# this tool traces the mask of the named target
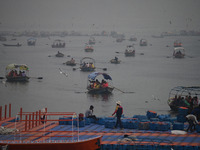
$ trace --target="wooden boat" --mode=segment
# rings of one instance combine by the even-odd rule
[[[94,37],[90,37],[89,42],[88,40],[88,44],[93,45],[96,43],[95,38]]]
[[[16,44],[7,44],[3,43],[3,46],[8,46],[15,47],[19,47],[23,45],[18,43]]]
[[[190,108],[191,106],[191,101],[193,105],[193,107],[199,106],[198,105],[198,100],[200,97],[200,87],[198,86],[185,87],[183,86],[179,86],[172,88],[169,93],[169,97],[167,102],[172,111],[177,111],[179,107],[185,107]]]
[[[8,82],[14,82],[18,81],[19,82],[27,82],[29,80],[28,73],[29,73],[29,69],[27,65],[23,64],[9,64],[6,68],[6,78]]]
[[[95,69],[95,60],[93,58],[87,57],[85,57],[81,59],[80,62],[80,67],[81,71],[86,71],[84,72],[90,71],[94,71]]]
[[[36,42],[36,39],[34,38],[31,38],[27,39],[27,45],[30,46],[35,46]]]
[[[129,39],[129,41],[137,41],[137,38],[135,36],[131,36]]]
[[[58,51],[56,55],[54,56],[59,57],[64,57],[64,54]]]
[[[182,42],[181,42],[177,40],[175,41],[174,42],[174,47],[182,47]]]
[[[0,146],[3,147],[7,148],[9,150],[95,150],[100,149],[101,138],[102,138],[101,136],[97,136],[97,137],[89,139],[76,141],[70,142],[64,141],[66,142],[52,141],[40,142],[20,143],[19,141],[15,143],[15,142],[4,143],[0,143]]]
[[[112,85],[112,79],[108,74],[104,73],[96,72],[94,72],[90,74],[89,73],[88,78],[87,87],[88,93],[93,94],[108,94],[112,93],[112,92],[114,88],[115,87],[110,86]],[[98,79],[96,78],[100,78],[100,75],[102,79],[101,83],[98,83]],[[97,86],[95,85],[98,84]]]
[[[141,39],[140,42],[140,46],[147,46],[147,40],[145,39]]]
[[[176,58],[184,58],[185,56],[185,51],[183,47],[176,47],[174,48],[173,57]]]
[[[54,41],[52,45],[52,48],[65,48],[65,42],[62,40],[61,40],[58,39]]]
[[[115,59],[111,59],[110,62],[114,64],[118,64],[122,61],[121,60]]]
[[[135,56],[135,49],[133,45],[128,45],[126,49],[124,54],[126,55],[124,56]]]
[[[84,48],[85,52],[93,52],[94,50],[93,46],[91,45],[86,44],[85,49]]]
[[[71,60],[66,62],[65,64],[71,66],[76,66],[75,60],[72,58]]]

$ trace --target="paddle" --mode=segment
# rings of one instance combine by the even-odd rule
[[[81,68],[79,67],[75,68],[73,68],[73,71],[76,71],[74,70]]]
[[[96,69],[101,69],[105,71],[107,71],[107,68],[98,68]]]
[[[120,88],[112,87],[115,89],[123,93],[136,93],[134,92],[126,92],[119,89]]]
[[[43,77],[30,77],[28,78],[39,79],[43,79]]]
[[[4,79],[4,77],[0,77],[0,79]]]

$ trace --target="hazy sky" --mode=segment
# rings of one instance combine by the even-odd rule
[[[187,23],[189,24],[190,29],[200,30],[200,16],[199,18],[200,10],[200,0],[0,0],[0,29],[29,29],[31,30],[40,28],[41,29],[78,30],[105,30],[109,29],[110,30],[115,29],[130,30],[133,28],[149,28],[156,29],[173,28],[171,29],[185,28]]]

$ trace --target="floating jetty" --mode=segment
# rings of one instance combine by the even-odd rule
[[[89,118],[79,118],[79,115],[73,112],[48,112],[47,108],[42,113],[40,110],[35,112],[22,112],[22,107],[16,117],[11,117],[11,105],[10,103],[7,111],[7,105],[5,105],[4,116],[2,106],[0,106],[0,127],[1,125],[0,144],[1,148],[7,145],[9,150],[9,145],[18,143],[23,144],[32,143],[30,144],[39,143],[63,143],[77,141],[83,141],[86,139],[90,139],[101,136],[100,146],[100,150],[166,150],[170,149],[177,150],[200,150],[200,124],[196,125],[196,130],[193,132],[185,132],[188,126],[185,118],[187,110],[186,108],[180,108],[177,117],[172,117],[168,114],[164,115],[160,115],[153,111],[147,111],[146,115],[135,115],[131,117],[123,117],[122,121],[124,129],[122,130],[117,128],[113,129],[116,121],[114,117],[99,117],[97,121]],[[5,129],[4,133],[1,129]],[[131,139],[128,137],[135,137]]]

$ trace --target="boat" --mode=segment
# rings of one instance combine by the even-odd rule
[[[25,82],[29,81],[29,76],[28,78],[29,73],[29,69],[27,65],[25,64],[9,64],[6,68],[6,78],[8,82],[14,82],[18,81],[21,82]]]
[[[112,85],[112,80],[111,76],[105,73],[95,72],[94,72],[90,74],[89,73],[88,78],[87,87],[88,93],[93,94],[108,94],[112,93],[112,92],[114,88]],[[99,80],[102,79],[101,83],[100,84]]]
[[[126,55],[124,56],[135,56],[135,49],[133,45],[128,45],[126,49],[124,54]]]
[[[67,63],[63,63],[69,66],[76,66],[75,60],[72,58],[71,60],[66,62]]]
[[[110,62],[114,64],[118,64],[122,61],[115,58],[113,59],[111,59]]]
[[[65,48],[65,42],[62,40],[61,40],[58,39],[54,41],[52,45],[52,48]]]
[[[145,39],[141,39],[140,42],[140,46],[147,46],[147,40]]]
[[[18,43],[16,44],[7,44],[3,43],[3,46],[8,46],[15,47],[19,47],[23,45]]]
[[[174,42],[174,47],[182,47],[182,42],[181,42],[177,40],[175,41]]]
[[[59,57],[64,57],[64,54],[58,51],[56,55],[54,56]]]
[[[125,39],[121,38],[117,38],[116,41],[117,42],[119,43],[123,41]]]
[[[84,47],[85,52],[93,52],[94,50],[93,46],[89,44],[86,44],[85,49]]]
[[[30,46],[35,46],[36,42],[36,39],[34,38],[31,38],[27,39],[27,45]]]
[[[129,39],[129,41],[137,41],[137,38],[136,37],[132,35]]]
[[[3,36],[0,35],[0,41],[4,41],[2,42],[7,41],[7,38]]]
[[[175,47],[173,53],[173,57],[176,58],[184,58],[185,56],[185,51],[183,47]]]
[[[95,38],[94,37],[90,37],[88,44],[93,45],[96,43]]]
[[[95,60],[93,58],[87,57],[85,57],[81,59],[80,62],[80,67],[81,71],[86,71],[84,72],[90,71],[94,71],[95,69]]]
[[[172,88],[169,93],[169,97],[167,102],[172,111],[178,111],[179,106],[180,107],[184,107],[189,108],[191,107],[191,102],[193,106],[194,107],[198,106],[198,101],[200,97],[200,87],[198,86],[191,86],[187,87],[183,86],[178,86],[173,88]]]

